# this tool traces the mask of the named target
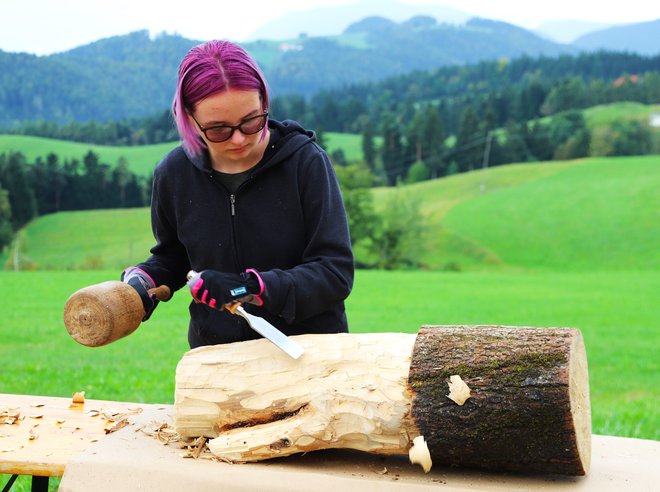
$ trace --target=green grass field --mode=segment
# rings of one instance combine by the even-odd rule
[[[594,433],[638,437],[660,440],[660,369],[657,355],[660,344],[660,313],[653,307],[660,289],[660,277],[654,273],[635,272],[597,273],[467,273],[359,271],[347,307],[352,332],[416,332],[422,324],[496,324],[530,326],[568,326],[580,328],[584,335],[588,353]],[[117,277],[117,271],[72,272],[0,272],[0,296],[3,300],[0,353],[4,365],[0,392],[68,397],[73,391],[86,390],[88,398],[172,404],[176,363],[187,349],[186,337],[189,294],[181,291],[170,302],[161,304],[152,318],[129,337],[104,347],[88,348],[77,344],[68,335],[62,322],[62,310],[68,296],[81,287]]]
[[[98,154],[101,162],[115,167],[121,157],[126,158],[130,171],[143,176],[151,176],[155,167],[165,154],[179,143],[173,142],[140,146],[107,146],[73,142],[29,136],[0,134],[0,153],[19,152],[25,155],[28,161],[32,163],[39,157],[45,159],[50,152],[59,156],[61,162],[75,159],[82,161],[83,157],[90,150]],[[360,160],[362,156],[360,135],[326,132],[325,136],[328,153],[340,148],[344,151],[346,158],[350,161]]]

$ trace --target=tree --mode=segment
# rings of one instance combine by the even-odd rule
[[[359,243],[372,241],[380,220],[374,210],[371,188],[375,178],[368,168],[355,164],[342,167],[336,167],[335,169],[342,192],[343,199],[346,210],[352,246]]]
[[[382,125],[383,145],[381,150],[383,166],[385,174],[386,181],[388,185],[394,185],[401,176],[404,170],[403,153],[399,123],[392,113],[387,113],[384,117]]]
[[[585,122],[582,112],[578,111],[567,111],[554,116],[551,120],[549,126],[549,135],[551,148],[555,149],[553,159],[572,159],[589,155],[589,143],[590,135]]]
[[[374,142],[374,135],[373,126],[369,120],[367,120],[364,125],[363,129],[362,138],[362,149],[365,163],[369,169],[373,172],[375,171],[376,150]]]
[[[0,251],[11,243],[13,232],[11,220],[11,207],[9,199],[8,192],[0,187]]]
[[[26,171],[27,165],[24,155],[20,153],[9,153],[9,155],[4,154],[0,155],[0,187],[7,190],[11,213],[11,220],[13,229],[17,230],[36,216],[38,212],[37,205],[33,189]]]
[[[445,161],[445,154],[446,150],[445,143],[446,136],[439,110],[432,106],[427,109],[425,117],[423,132],[423,139],[425,143],[422,159],[428,168],[431,177],[438,177],[446,174],[447,163]]]
[[[468,106],[462,114],[458,132],[455,149],[456,154],[455,158],[460,172],[472,170],[481,162],[483,154],[483,146],[485,143],[485,137],[483,133],[479,128],[479,122],[472,107]]]
[[[379,228],[375,234],[374,240],[371,245],[371,250],[377,259],[376,267],[389,270],[408,267],[416,267],[420,265],[419,259],[422,254],[423,244],[422,237],[424,230],[423,219],[420,212],[418,201],[409,195],[398,190],[388,198],[382,213]]]

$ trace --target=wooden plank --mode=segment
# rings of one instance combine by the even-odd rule
[[[12,419],[0,418],[0,438],[0,473],[45,476],[62,476],[66,465],[71,457],[80,453],[93,443],[103,439],[106,435],[105,427],[113,424],[113,420],[105,417],[114,414],[116,419],[133,412],[140,412],[146,408],[159,406],[133,403],[96,400],[87,400],[81,404],[73,404],[72,398],[49,397],[25,395],[0,394],[0,414],[17,413],[20,417],[12,424],[6,423]]]

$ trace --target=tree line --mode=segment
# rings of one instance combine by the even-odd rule
[[[450,136],[457,133],[466,112],[470,109],[483,119],[487,113],[495,126],[502,127],[511,123],[520,123],[568,110],[621,101],[636,101],[647,104],[660,102],[660,57],[602,51],[591,54],[531,57],[523,56],[512,60],[486,61],[470,65],[444,67],[428,71],[418,71],[390,78],[380,82],[354,84],[320,92],[308,98],[300,94],[272,95],[270,112],[273,117],[294,119],[311,128],[334,132],[363,133],[368,122],[377,136],[384,133],[385,120],[391,115],[402,127],[411,124],[417,113],[429,105],[437,108],[445,133]],[[141,145],[172,141],[178,138],[169,111],[164,110],[147,118],[128,118],[111,121],[71,122],[61,125],[48,121],[34,121],[6,131],[16,133],[105,145]]]
[[[146,206],[150,201],[151,181],[130,171],[126,159],[121,158],[115,165],[100,162],[97,154],[90,150],[81,161],[74,159],[61,162],[56,154],[50,153],[45,159],[37,158],[35,162],[28,163],[23,153],[14,152],[0,154],[0,250],[10,243],[15,232],[37,216],[62,211],[111,208],[138,207]]]
[[[364,162],[348,163],[341,150],[331,154],[344,194],[353,244],[370,252],[371,264],[360,265],[393,268],[415,264],[414,246],[420,233],[418,216],[410,199],[376,214],[369,188],[375,185],[409,183],[505,163],[579,158],[587,156],[634,155],[660,152],[659,144],[647,125],[633,119],[620,120],[602,128],[589,129],[581,109],[600,104],[623,101],[651,104],[660,101],[660,58],[602,52],[598,54],[534,59],[525,57],[509,62],[483,62],[473,66],[451,67],[397,77],[375,84],[363,84],[317,94],[309,100],[301,96],[274,96],[270,110],[275,118],[292,118],[317,131],[321,144],[325,131],[361,133]],[[150,182],[128,172],[125,160],[114,166],[99,163],[97,156],[90,151],[82,161],[60,162],[54,154],[25,167],[25,158],[20,153],[0,156],[0,246],[7,244],[12,232],[35,216],[63,210],[135,206],[148,204]],[[177,139],[168,111],[147,119],[59,126],[45,122],[28,125],[21,130],[27,133],[104,144],[153,143]]]

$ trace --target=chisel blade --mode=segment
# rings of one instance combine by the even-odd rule
[[[251,314],[244,310],[242,306],[239,305],[229,310],[243,317],[253,329],[278,347],[294,359],[298,359],[303,354],[304,349],[267,321],[260,317]]]

